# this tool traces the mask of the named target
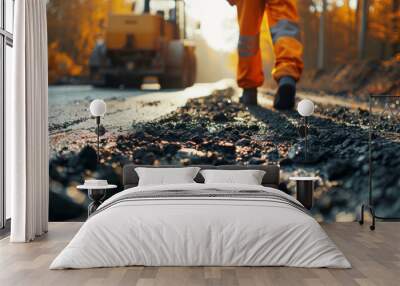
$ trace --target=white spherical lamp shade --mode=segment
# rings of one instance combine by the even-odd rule
[[[92,115],[96,117],[101,116],[103,116],[106,112],[106,102],[105,104],[104,100],[98,99],[94,99],[90,104],[90,111]]]
[[[303,116],[309,116],[313,114],[314,112],[314,104],[311,100],[305,99],[298,103],[297,109],[300,115]]]

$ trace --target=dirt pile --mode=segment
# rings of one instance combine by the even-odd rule
[[[387,61],[382,61],[372,60],[368,61],[347,63],[336,68],[331,71],[306,71],[302,77],[299,87],[305,90],[318,92],[322,91],[329,94],[356,96],[362,100],[368,100],[368,94],[382,95],[383,94],[400,95],[400,54],[396,57]]]

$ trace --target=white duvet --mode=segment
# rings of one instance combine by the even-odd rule
[[[288,199],[299,204],[295,199],[278,190],[261,186],[229,184],[182,184],[178,185],[152,186],[131,188],[113,196],[102,204],[99,209],[103,210],[89,218],[72,240],[51,264],[50,269],[108,267],[135,265],[156,266],[278,266],[351,268],[350,263],[313,218],[292,205],[255,198],[237,198],[233,197],[219,198],[208,197],[162,198],[123,201],[115,203],[119,199],[134,192],[179,190],[206,191],[211,188],[221,191],[260,190]]]

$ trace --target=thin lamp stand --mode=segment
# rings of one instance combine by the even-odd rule
[[[396,98],[399,96],[385,95],[369,95],[369,123],[368,134],[369,138],[368,142],[369,148],[369,176],[368,183],[369,193],[368,204],[362,204],[361,209],[361,213],[359,223],[361,226],[364,222],[364,211],[365,209],[369,210],[372,217],[372,225],[370,226],[370,230],[375,230],[375,225],[376,219],[387,220],[400,220],[400,218],[395,218],[383,217],[376,215],[375,208],[373,204],[372,191],[372,170],[373,172],[372,163],[372,139],[373,135],[372,118],[372,102],[373,98],[377,97],[382,98]]]
[[[305,155],[304,153],[305,158],[305,162],[307,162],[308,156],[307,157],[308,147],[308,139],[307,141],[308,133],[308,116],[305,116],[304,119],[305,127],[304,131],[305,137]]]
[[[96,131],[97,135],[97,162],[100,163],[100,144],[99,140],[100,134],[100,116],[96,116],[97,132]]]
[[[298,113],[303,117],[304,117],[304,163],[309,163],[308,160],[308,119],[307,117],[311,116],[314,112],[315,107],[314,104],[311,100],[307,99],[304,99],[298,103],[297,108]]]

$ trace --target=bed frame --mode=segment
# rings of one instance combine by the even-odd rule
[[[262,183],[263,186],[270,187],[278,189],[280,181],[280,170],[279,166],[275,165],[222,165],[218,166],[208,165],[190,165],[195,167],[199,167],[203,170],[206,169],[229,170],[262,170],[266,172],[263,178]],[[144,165],[126,164],[123,169],[123,185],[124,189],[135,187],[138,185],[139,178],[135,170],[136,167],[141,167],[156,168],[160,167],[165,168],[175,168],[183,166],[173,165],[156,166],[148,165]],[[199,183],[204,183],[204,179],[200,173],[195,177],[195,181]]]

